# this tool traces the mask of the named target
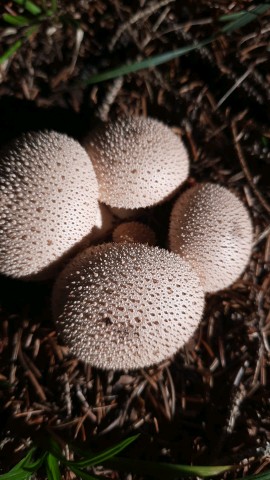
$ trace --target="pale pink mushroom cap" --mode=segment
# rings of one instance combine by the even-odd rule
[[[143,223],[135,221],[131,221],[133,222],[128,222],[120,224],[114,229],[113,234],[113,241],[117,243],[124,243],[122,242],[131,243],[140,243],[147,244],[153,247],[156,243],[156,237],[154,231],[147,225]]]
[[[187,152],[182,142],[170,128],[161,122],[151,118],[137,117],[123,117],[114,122],[109,122],[95,132],[89,134],[84,142],[84,146],[88,152],[93,163],[99,184],[100,200],[112,207],[131,209],[143,208],[161,203],[169,198],[187,178],[189,170],[189,162]]]
[[[99,246],[89,248],[76,256],[60,275],[55,284],[52,301],[54,317],[63,340],[73,354],[82,360],[102,369],[135,369],[155,364],[171,356],[187,342],[197,327],[203,313],[204,295],[198,278],[187,262],[177,255],[162,249],[140,244],[104,244]]]
[[[27,133],[18,138],[0,152],[0,273],[17,278],[43,279],[53,275],[63,257],[71,251],[84,237],[90,233],[96,219],[98,206],[98,186],[94,170],[87,154],[78,142],[64,134],[51,131]]]
[[[247,210],[241,201],[227,189],[216,184],[204,183],[191,188],[178,198],[173,208],[170,221],[169,238],[170,249],[189,262],[199,276],[205,292],[214,292],[227,287],[237,280],[247,266],[251,254],[252,242],[252,223]]]

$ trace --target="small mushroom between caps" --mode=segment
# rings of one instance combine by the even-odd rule
[[[95,223],[98,206],[98,186],[94,170],[86,152],[78,142],[64,134],[51,131],[25,133],[0,151],[0,226],[0,273],[17,278],[32,279],[44,279],[54,275],[64,258],[77,251],[79,244],[90,232]]]
[[[219,185],[210,183],[196,185],[188,190],[177,199],[171,213],[169,233],[169,242],[170,250],[179,254],[182,258],[186,259],[198,274],[205,292],[214,292],[227,287],[237,279],[247,266],[251,254],[252,244],[252,223],[248,212],[243,203],[227,189]]]
[[[123,223],[119,225],[114,229],[113,234],[113,241],[117,243],[121,243],[125,242],[130,243],[140,243],[147,244],[153,247],[156,243],[156,236],[153,230],[147,225],[141,222],[132,221],[134,222],[129,222]]]
[[[197,327],[203,312],[204,294],[198,278],[187,262],[177,255],[159,248],[140,244],[105,244],[91,247],[77,255],[61,273],[54,286],[52,302],[54,316],[60,334],[72,353],[80,359],[102,369],[136,369],[155,364],[173,355],[183,344],[187,342]]]
[[[189,170],[189,161],[187,152],[182,142],[170,128],[161,122],[151,118],[135,117],[123,117],[114,122],[110,122],[106,124],[87,136],[84,141],[84,146],[91,158],[98,179],[100,196],[100,201],[119,209],[134,209],[143,208],[164,202],[173,195],[181,184],[186,180]]]
[[[111,212],[114,216],[120,220],[130,221],[135,219],[144,213],[145,209],[143,208],[138,208],[130,209],[132,208],[127,209],[125,208],[109,207]]]

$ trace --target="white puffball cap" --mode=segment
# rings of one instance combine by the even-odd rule
[[[227,189],[219,185],[210,183],[203,183],[192,187],[178,198],[172,210],[169,231],[169,242],[170,250],[180,255],[190,263],[199,276],[205,292],[214,292],[227,287],[237,280],[247,266],[251,253],[253,236],[251,219],[245,206],[236,196]]]
[[[17,278],[44,279],[54,274],[64,256],[76,248],[77,244],[89,234],[96,221],[98,205],[98,185],[93,167],[86,152],[78,142],[64,134],[51,131],[25,133],[0,151],[0,273]]]
[[[183,344],[187,342],[197,327],[203,312],[204,294],[198,278],[187,262],[175,254],[159,248],[140,244],[115,244],[111,243],[88,248],[75,257],[58,277],[53,292],[52,306],[58,329],[65,343],[74,355],[93,366],[105,369],[135,369],[155,364],[174,354]]]
[[[187,152],[181,140],[170,128],[161,122],[151,118],[137,117],[123,117],[114,122],[109,122],[95,132],[89,134],[83,143],[90,156],[97,176],[99,185],[100,201],[117,208],[132,209],[143,208],[161,203],[169,198],[187,178],[189,170],[189,162]]]

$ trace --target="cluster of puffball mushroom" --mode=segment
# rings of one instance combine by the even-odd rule
[[[190,338],[198,326],[203,313],[205,293],[218,291],[229,286],[242,274],[250,258],[252,242],[252,225],[247,209],[237,197],[224,187],[211,183],[204,183],[188,188],[177,199],[177,193],[189,175],[189,162],[187,152],[181,140],[169,127],[154,119],[139,117],[125,117],[106,124],[90,133],[81,144],[64,134],[51,131],[30,132],[24,134],[2,149],[0,155],[0,273],[15,278],[27,280],[43,280],[56,276],[52,296],[52,310],[59,334],[74,356],[102,369],[134,369],[153,365],[175,354]],[[137,213],[166,201],[176,197],[170,218],[168,236],[168,249],[158,247],[156,234],[147,224],[134,220]],[[113,231],[116,216],[122,219]]]

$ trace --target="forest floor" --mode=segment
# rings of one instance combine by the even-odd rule
[[[16,2],[9,0],[0,4],[0,56],[14,47],[14,51],[0,64],[0,142],[1,146],[24,130],[48,128],[64,132],[79,139],[98,122],[124,114],[151,116],[163,121],[180,134],[190,155],[191,171],[186,186],[201,181],[211,181],[224,185],[241,198],[249,210],[254,227],[254,242],[252,256],[244,274],[229,288],[207,297],[203,319],[191,342],[174,357],[154,367],[130,372],[101,371],[84,364],[70,355],[57,336],[50,309],[51,283],[28,283],[0,277],[0,472],[5,472],[22,457],[37,432],[48,431],[63,441],[101,449],[135,433],[141,433],[140,438],[128,451],[131,457],[191,465],[237,464],[239,468],[229,477],[240,478],[246,474],[270,469],[270,451],[270,159],[270,11],[254,17],[253,21],[228,33],[220,34],[220,29],[232,14],[254,8],[250,0],[233,2],[225,0],[145,1],[98,0],[58,1],[55,11],[35,17]],[[99,83],[89,83],[95,74],[188,45],[193,45],[211,36],[217,36],[211,43],[169,62]],[[161,246],[166,246],[167,221],[172,202],[151,210],[152,222]],[[23,15],[29,19],[29,25],[10,25],[5,15]],[[107,472],[108,478],[142,478],[132,474],[128,476]],[[34,2],[46,12],[46,2]]]

